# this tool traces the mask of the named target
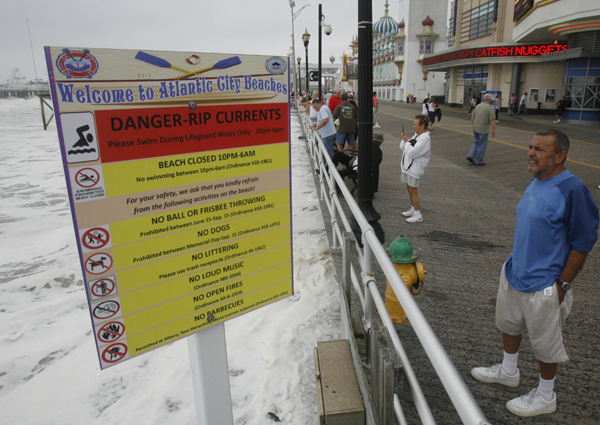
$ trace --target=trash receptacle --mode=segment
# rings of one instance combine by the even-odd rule
[[[542,102],[537,102],[537,114],[540,115],[541,113],[541,108]]]

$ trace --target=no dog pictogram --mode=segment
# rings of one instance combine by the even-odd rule
[[[100,177],[97,171],[91,168],[84,168],[80,170],[76,173],[75,181],[78,185],[84,188],[90,188],[96,185],[99,181]]]
[[[109,232],[103,228],[98,227],[87,230],[83,235],[82,238],[82,243],[86,248],[91,249],[98,249],[104,247],[109,242],[110,238]]]
[[[109,343],[117,340],[123,335],[125,331],[125,327],[123,323],[118,321],[114,321],[103,325],[99,330],[97,334],[99,340],[104,343]]]
[[[93,310],[93,314],[96,319],[102,320],[110,318],[114,316],[119,312],[120,308],[120,304],[116,301],[104,301],[95,306]]]
[[[106,272],[112,267],[113,261],[112,257],[108,254],[104,253],[98,253],[91,256],[86,260],[85,265],[86,271],[91,274],[101,274]]]
[[[114,363],[122,359],[127,353],[128,349],[126,344],[122,343],[116,343],[109,346],[103,351],[102,356],[102,360],[108,363]]]
[[[110,276],[88,282],[90,290],[91,295],[95,298],[100,298],[115,294],[116,292],[116,284],[114,275]]]

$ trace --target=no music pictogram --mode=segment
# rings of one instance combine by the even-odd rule
[[[97,335],[99,340],[105,343],[109,343],[114,341],[118,339],[123,335],[125,331],[125,327],[123,323],[117,321],[111,322],[103,325],[99,330]]]
[[[98,253],[91,256],[86,260],[85,265],[86,271],[91,274],[101,274],[106,272],[112,267],[113,261],[112,257],[108,254],[104,253]]]
[[[120,308],[120,304],[116,301],[104,301],[95,306],[93,310],[93,314],[95,318],[100,320],[107,319],[114,316],[119,312]]]
[[[84,168],[79,170],[76,174],[75,180],[78,185],[84,188],[90,188],[96,185],[99,181],[99,175],[97,171],[91,168]]]
[[[98,227],[87,230],[82,237],[82,242],[85,247],[89,249],[98,249],[103,247],[109,242],[110,238],[109,232],[103,228]]]
[[[102,358],[105,362],[109,363],[113,363],[118,361],[122,359],[126,355],[128,350],[127,346],[123,343],[116,343],[109,346],[104,350],[102,354]]]
[[[106,277],[89,282],[91,295],[92,294],[94,297],[99,298],[114,294],[115,293],[116,285],[114,275],[109,276],[111,277]]]

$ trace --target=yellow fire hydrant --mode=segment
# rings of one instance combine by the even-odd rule
[[[424,269],[422,264],[416,262],[418,255],[413,253],[413,248],[410,242],[404,236],[400,236],[394,240],[388,249],[387,252],[398,273],[412,294],[417,296],[422,291],[424,283],[424,276],[427,272]],[[388,280],[387,282],[385,306],[391,318],[394,323],[405,323],[409,322],[404,310],[400,304]]]

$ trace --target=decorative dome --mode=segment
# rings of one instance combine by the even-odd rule
[[[388,11],[389,4],[387,0],[386,0],[385,7],[385,13],[383,17],[373,25],[373,30],[381,34],[398,34],[398,24],[394,19],[389,16]]]
[[[398,27],[404,29],[405,27],[405,21],[404,19],[399,23]]]
[[[434,22],[427,14],[427,18],[423,21],[422,20],[422,25],[425,26],[431,26],[435,23]]]

